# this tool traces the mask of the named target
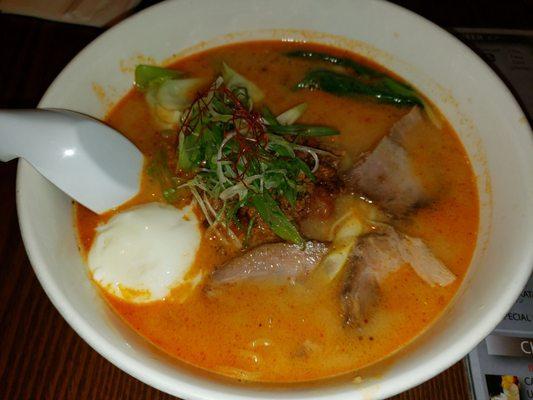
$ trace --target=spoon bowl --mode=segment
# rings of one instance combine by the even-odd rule
[[[56,109],[34,109],[32,110],[0,110],[0,160],[7,161],[19,157],[24,158],[42,175],[68,195],[89,209],[99,214],[120,205],[138,193],[143,162],[143,155],[130,141],[114,129],[94,118],[72,111]]]

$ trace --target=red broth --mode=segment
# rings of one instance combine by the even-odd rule
[[[422,332],[441,314],[460,286],[468,267],[475,247],[478,223],[478,197],[474,174],[464,149],[452,127],[443,119],[442,128],[437,128],[427,120],[418,127],[409,145],[417,170],[425,185],[434,193],[433,202],[405,218],[395,221],[396,228],[408,234],[422,238],[458,279],[447,287],[430,287],[405,265],[382,282],[382,296],[377,310],[362,328],[348,328],[342,324],[338,282],[313,292],[297,285],[284,287],[254,284],[232,286],[216,297],[207,296],[200,287],[184,302],[179,301],[179,288],[165,300],[144,304],[129,303],[102,291],[110,306],[138,333],[173,357],[209,371],[244,380],[271,382],[291,382],[315,380],[351,372],[383,359],[400,349]],[[328,138],[356,157],[372,148],[409,109],[360,99],[342,98],[325,93],[291,90],[315,61],[289,58],[282,53],[301,47],[299,43],[277,42],[247,42],[211,49],[179,60],[172,66],[196,76],[214,79],[223,61],[255,83],[265,92],[265,102],[276,114],[304,101],[309,107],[300,122],[333,126],[341,132],[340,136]],[[163,143],[142,93],[133,88],[108,114],[106,121],[133,141],[150,161]],[[89,251],[97,225],[105,222],[114,212],[99,216],[76,204],[77,227],[83,252]],[[203,239],[193,267],[208,272],[228,259],[211,240]],[[163,201],[159,184],[145,173],[140,194],[122,208],[153,201]],[[306,48],[351,58],[377,69],[383,69],[371,61],[338,49],[307,43]]]

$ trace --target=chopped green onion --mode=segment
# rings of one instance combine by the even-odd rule
[[[250,239],[255,222],[256,218],[256,215],[253,215],[249,221],[248,224],[245,237],[244,240],[244,247],[247,247]]]
[[[179,135],[178,162],[179,167],[185,171],[191,171],[200,164],[201,158],[200,148],[198,138],[192,135],[185,136],[181,131]]]
[[[261,194],[254,194],[251,199],[251,203],[256,209],[263,220],[267,223],[274,233],[283,239],[296,244],[303,245],[304,241],[294,224],[292,223],[282,211],[276,201],[266,191]]]
[[[173,177],[168,164],[168,158],[166,150],[162,148],[156,154],[147,168],[148,175],[153,178],[159,183],[163,197],[167,202],[172,203],[181,199],[185,193],[179,187],[180,181]]]
[[[293,145],[282,137],[274,134],[269,134],[269,138],[268,147],[282,157],[295,157],[294,151],[293,149]]]
[[[273,133],[284,135],[313,136],[327,136],[338,135],[339,131],[333,128],[324,126],[320,126],[304,125],[295,124],[293,125],[267,125],[267,130]]]
[[[173,188],[168,188],[164,190],[163,190],[162,194],[166,201],[171,203],[176,201],[178,198],[177,193],[177,189]]]
[[[302,103],[298,105],[289,109],[276,117],[277,121],[282,125],[290,125],[295,123],[304,113],[308,107],[307,103]]]
[[[255,219],[250,220],[248,226],[244,227],[239,216],[239,210],[243,207],[253,207],[275,234],[294,243],[304,243],[297,229],[280,207],[282,198],[294,207],[300,196],[307,191],[307,182],[316,180],[313,172],[318,166],[320,150],[289,141],[282,135],[319,136],[338,134],[337,130],[327,127],[304,125],[292,125],[305,110],[306,104],[300,104],[279,116],[279,121],[266,107],[261,115],[254,110],[252,96],[256,89],[251,83],[224,64],[224,72],[231,85],[223,78],[219,77],[208,90],[200,95],[185,109],[179,122],[176,161],[178,171],[187,172],[187,181],[178,178],[165,188],[163,195],[170,202],[181,190],[189,190],[216,235],[223,233],[234,243],[240,243],[233,229],[250,235]],[[189,83],[196,84],[193,80],[168,79],[149,88],[147,95],[157,107],[181,107],[182,96],[177,95],[184,87],[189,90]],[[305,151],[311,155],[315,163],[312,171],[308,164],[296,154],[295,150]],[[171,136],[171,130],[163,134]]]
[[[308,165],[301,159],[296,157],[295,157],[287,161],[293,166],[300,171],[302,171],[311,181],[315,181],[316,179]]]
[[[262,115],[267,124],[272,125],[279,125],[279,122],[268,107],[264,106],[263,108]]]

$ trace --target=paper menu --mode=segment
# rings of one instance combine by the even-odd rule
[[[469,354],[466,360],[469,371],[473,398],[477,400],[516,400],[533,399],[533,277],[532,277],[511,309],[496,329]]]
[[[477,400],[514,400],[533,399],[533,305],[531,295],[533,291],[533,276],[519,298],[506,317],[491,334],[483,341],[468,355],[466,360],[469,370],[473,396]],[[514,397],[509,389],[505,390],[505,384],[510,388],[516,387],[517,393]]]
[[[476,400],[516,400],[533,399],[533,275],[515,303],[494,331],[471,352],[465,360],[469,373],[472,398]],[[495,68],[505,82],[509,85],[521,104],[530,122],[533,120],[533,31],[516,31],[456,29],[454,33],[480,53],[485,60]]]

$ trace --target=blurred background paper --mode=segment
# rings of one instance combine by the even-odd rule
[[[110,24],[127,15],[129,11],[140,3],[140,0],[50,0],[46,1],[36,0],[0,0],[0,11],[7,13],[19,14],[70,23],[102,27]]]

